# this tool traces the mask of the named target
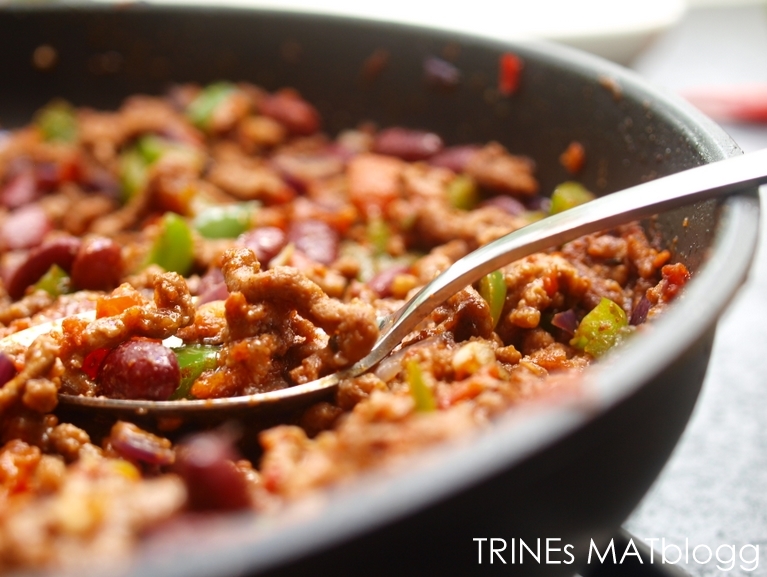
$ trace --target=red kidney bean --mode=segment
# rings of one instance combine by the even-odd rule
[[[239,457],[229,437],[220,433],[207,432],[197,434],[180,443],[177,449],[177,459],[174,469],[186,483],[189,508],[195,510],[234,510],[248,507],[251,502],[246,478],[234,463]]]
[[[335,261],[338,255],[339,245],[339,234],[325,222],[320,220],[308,219],[291,223],[288,233],[288,240],[293,243],[295,247],[306,255],[310,259],[319,263],[328,265]]]
[[[42,190],[51,190],[55,188],[60,184],[61,178],[61,172],[58,164],[50,162],[36,164],[34,173],[36,178],[37,184]]]
[[[123,269],[123,263],[121,247],[117,242],[105,237],[94,237],[83,241],[72,264],[71,273],[72,282],[77,289],[109,291],[117,287],[122,279]]]
[[[45,236],[52,228],[50,220],[43,208],[37,204],[28,204],[9,213],[0,227],[0,243],[7,249],[13,250],[31,248],[39,245]]]
[[[481,147],[474,145],[460,145],[462,146],[447,147],[429,159],[429,164],[440,167],[447,168],[457,173],[464,172],[466,166],[469,160]]]
[[[316,132],[320,126],[320,116],[316,109],[310,104],[304,100],[295,92],[291,90],[283,90],[267,96],[258,104],[261,113],[281,123],[292,133],[300,135],[310,135]]]
[[[168,440],[144,431],[131,423],[120,421],[113,426],[108,440],[112,448],[122,457],[131,461],[138,461],[145,464],[162,466],[172,464],[175,459],[175,454]]]
[[[15,376],[17,372],[15,367],[13,363],[9,357],[4,353],[0,352],[0,386],[4,385],[4,384],[10,380]]]
[[[496,196],[482,202],[482,206],[490,206],[498,208],[513,216],[517,216],[523,214],[527,210],[524,204],[512,197],[508,196]]]
[[[7,182],[0,192],[0,204],[8,208],[13,209],[26,205],[38,199],[41,195],[34,175],[31,170],[26,170],[17,174]]]
[[[443,147],[443,141],[437,134],[423,131],[395,127],[383,130],[376,135],[373,145],[374,152],[397,157],[407,161],[425,160],[440,152]]]
[[[99,394],[113,398],[160,400],[167,400],[180,384],[180,370],[176,355],[167,347],[155,341],[136,339],[124,342],[110,352],[103,361],[98,376]]]
[[[270,261],[284,248],[288,241],[286,233],[278,227],[264,226],[247,232],[241,235],[237,240],[237,244],[253,250],[260,262],[265,266]]]
[[[404,265],[394,265],[374,275],[368,282],[368,286],[383,298],[391,296],[392,292],[392,284],[395,278],[399,275],[408,272],[410,266]]]
[[[76,255],[80,247],[81,241],[75,237],[63,236],[51,240],[31,251],[23,262],[6,277],[6,287],[9,294],[15,301],[23,296],[27,288],[36,282],[55,264],[66,271],[70,271]]]

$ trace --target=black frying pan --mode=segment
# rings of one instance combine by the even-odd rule
[[[276,575],[569,575],[584,563],[592,540],[601,550],[659,473],[687,422],[705,374],[717,318],[745,276],[755,244],[758,207],[754,190],[723,205],[710,202],[660,216],[647,227],[695,272],[686,294],[654,328],[649,337],[637,338],[606,370],[594,373],[586,399],[504,419],[491,430],[459,446],[433,450],[398,473],[376,473],[273,520],[248,514],[198,521],[192,534],[159,534],[150,539],[127,572],[136,575],[222,576],[246,573]],[[364,120],[436,130],[451,144],[497,140],[512,151],[535,157],[544,191],[569,178],[557,158],[571,140],[578,140],[587,148],[588,164],[579,178],[600,195],[644,180],[741,153],[718,127],[682,103],[659,94],[628,73],[605,62],[550,45],[511,44],[431,30],[300,14],[133,5],[125,7],[7,8],[0,11],[0,122],[8,127],[26,123],[34,110],[56,96],[80,106],[115,107],[129,93],[162,91],[171,81],[251,80],[270,90],[291,85],[320,107],[329,133]],[[431,85],[424,80],[423,59],[448,55],[462,72],[460,85],[451,89]],[[517,93],[505,98],[497,93],[498,59],[509,50],[525,61]],[[574,563],[562,552],[552,551],[549,561],[528,556],[511,564],[511,539],[533,547],[549,538],[551,547],[573,546]],[[479,564],[476,538],[502,538],[507,541],[506,564],[489,564],[486,541],[484,563]],[[42,44],[55,49],[55,66],[35,68],[32,55]],[[386,66],[371,74],[369,57],[386,54]],[[112,566],[103,575],[121,572]]]

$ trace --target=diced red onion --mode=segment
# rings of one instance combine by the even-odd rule
[[[498,208],[510,215],[514,216],[518,216],[527,211],[525,205],[513,197],[500,195],[493,197],[482,202],[481,206],[489,206]]]
[[[455,88],[460,82],[461,74],[459,69],[451,63],[436,57],[426,57],[423,62],[423,68],[425,77],[428,83],[445,88]]]
[[[340,174],[343,170],[346,159],[342,156],[340,152],[336,153],[336,149],[329,147],[323,151],[312,154],[297,154],[283,153],[275,155],[271,160],[271,164],[289,184],[299,183],[302,189],[306,188],[307,183],[319,179],[328,178]]]
[[[17,174],[7,182],[0,192],[0,204],[8,208],[13,209],[26,205],[38,199],[41,195],[34,175],[31,170],[26,170]]]
[[[114,427],[110,439],[111,446],[123,458],[133,461],[137,461],[151,465],[169,465],[173,463],[175,456],[173,450],[163,444],[161,439],[136,428],[127,423],[121,423]]]
[[[432,336],[423,340],[404,347],[393,353],[381,361],[376,367],[374,371],[375,375],[383,381],[388,382],[395,378],[404,367],[403,363],[406,354],[419,348],[431,346],[444,337],[438,336]]]
[[[89,191],[102,193],[106,196],[115,200],[119,200],[122,194],[120,183],[112,174],[105,170],[98,167],[89,167],[82,179],[82,184],[83,188]]]
[[[313,261],[328,265],[335,261],[338,255],[339,243],[339,234],[325,222],[318,220],[308,219],[301,221],[293,222],[288,232],[288,240],[293,243],[295,247]]]
[[[218,300],[225,300],[229,295],[221,269],[217,267],[211,267],[200,280],[200,283],[197,290],[198,300],[197,302],[198,306],[206,303]]]
[[[43,208],[37,204],[28,204],[10,212],[0,227],[0,241],[5,248],[13,250],[35,247],[39,245],[45,236],[52,228],[51,222]]]
[[[0,386],[4,385],[15,376],[17,372],[15,367],[13,363],[9,357],[4,353],[0,351]]]
[[[446,148],[429,159],[429,164],[440,167],[447,168],[457,173],[464,172],[467,164],[472,156],[481,148],[475,145],[463,145],[461,146],[455,146]]]
[[[551,320],[551,324],[571,335],[575,333],[579,323],[576,313],[572,308],[565,311],[556,313]]]
[[[386,155],[395,156],[407,161],[425,160],[440,152],[443,147],[443,142],[440,136],[430,132],[395,127],[383,130],[376,135],[373,146],[374,152]]]
[[[201,292],[197,302],[198,306],[210,302],[221,300],[226,300],[230,294],[225,283],[222,282],[218,284],[210,287],[205,292]]]
[[[651,303],[647,297],[643,295],[633,310],[629,321],[630,325],[635,326],[639,325],[645,322],[649,311],[651,307]]]
[[[224,281],[223,273],[219,267],[212,266],[207,271],[200,279],[200,282],[197,289],[197,294],[200,295],[216,286]]]
[[[538,196],[534,196],[526,201],[526,206],[528,210],[535,211],[542,211],[548,213],[550,209],[551,202],[549,198],[545,197]]]

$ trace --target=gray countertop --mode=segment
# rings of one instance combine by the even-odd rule
[[[767,575],[767,235],[763,235],[749,280],[719,323],[714,350],[702,394],[691,421],[667,468],[625,526],[638,538],[651,539],[657,552],[662,548],[662,540],[688,548],[689,559],[678,564],[695,577]],[[694,87],[763,83],[767,87],[767,4],[690,10],[681,22],[649,47],[634,63],[633,68],[657,87],[678,93]],[[721,124],[745,151],[767,147],[767,125]],[[753,567],[755,563],[742,563],[740,556],[743,545],[759,546],[758,566],[751,572],[740,566]],[[716,549],[724,545],[736,546],[734,567],[716,561]],[[715,557],[707,563],[697,563],[691,556],[696,545],[709,546]],[[743,550],[744,559],[753,559],[753,547]],[[708,553],[701,547],[696,558],[703,561]],[[728,559],[731,553],[723,547],[719,558]],[[668,548],[669,560],[676,558],[675,550]],[[767,190],[763,187],[761,193],[764,208]]]

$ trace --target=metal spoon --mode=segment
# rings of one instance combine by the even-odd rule
[[[398,311],[382,319],[380,336],[368,355],[348,368],[308,383],[276,391],[245,396],[207,400],[153,401],[60,395],[60,404],[73,408],[110,412],[116,415],[146,415],[162,419],[178,417],[197,419],[202,414],[208,419],[215,420],[241,413],[251,418],[264,411],[272,413],[297,407],[327,394],[343,379],[357,376],[369,370],[390,353],[435,307],[460,290],[505,265],[533,253],[574,240],[578,237],[693,203],[740,192],[767,182],[767,149],[701,166],[616,192],[528,225],[476,250],[458,261],[428,284]],[[28,345],[38,336],[61,325],[59,321],[30,328],[0,340],[0,350],[14,344]]]

